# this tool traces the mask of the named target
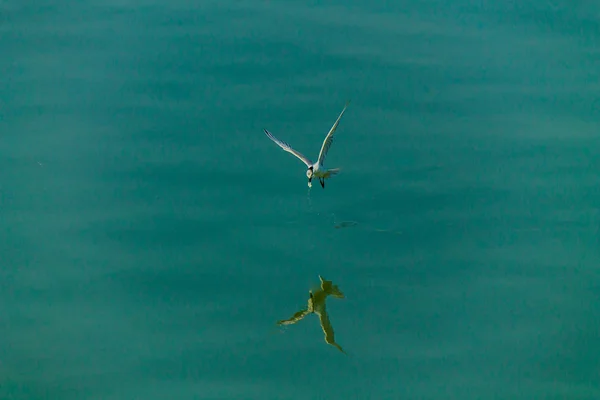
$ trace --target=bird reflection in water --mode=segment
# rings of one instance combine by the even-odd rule
[[[340,290],[337,285],[333,285],[332,281],[328,281],[319,276],[321,283],[321,287],[314,292],[309,290],[309,296],[307,308],[297,311],[290,319],[278,321],[277,325],[287,325],[294,324],[302,319],[307,315],[313,313],[319,315],[320,324],[325,336],[325,342],[335,347],[343,353],[346,354],[342,347],[335,342],[334,332],[326,310],[326,298],[330,295],[337,298],[344,298],[345,296]]]

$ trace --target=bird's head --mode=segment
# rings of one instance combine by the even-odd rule
[[[309,183],[312,179],[313,175],[313,168],[311,165],[307,170],[306,174],[308,179],[309,179]]]
[[[312,182],[313,172],[313,168],[311,165],[307,170],[306,175],[308,179],[308,187],[311,187],[312,185],[311,180]]]

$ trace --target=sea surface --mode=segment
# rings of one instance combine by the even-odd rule
[[[600,400],[600,9],[596,1],[354,0],[168,0],[107,0],[55,1],[0,0],[0,399],[114,400],[145,399],[409,399],[442,400],[501,399]],[[339,286],[346,298],[326,300],[329,318],[345,354],[325,342],[316,314],[283,329],[275,324],[306,306],[310,290],[319,284],[319,275]],[[349,99],[325,165],[342,169],[340,174],[308,190],[305,166],[266,137],[263,127],[314,160],[327,132]]]

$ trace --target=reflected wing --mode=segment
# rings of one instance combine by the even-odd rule
[[[345,353],[341,346],[340,346],[335,342],[334,333],[333,329],[329,320],[327,312],[325,306],[318,312],[321,327],[325,335],[325,342],[337,348],[342,352]]]
[[[334,133],[349,103],[349,100],[345,105],[342,111],[327,135],[322,145],[321,152],[320,150],[318,161],[321,165],[323,165],[328,151],[332,144],[333,140]]]
[[[273,141],[278,145],[285,151],[290,153],[294,155],[305,163],[308,167],[312,165],[313,164],[309,159],[299,152],[294,149],[287,143],[278,139],[272,135],[273,134],[268,131],[269,130],[263,129],[266,135]]]
[[[279,325],[286,325],[293,324],[299,321],[305,317],[310,312],[306,309],[304,309],[297,312],[289,319],[285,320],[281,320],[276,323]]]

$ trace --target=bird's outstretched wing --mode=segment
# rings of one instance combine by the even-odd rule
[[[285,320],[281,320],[276,323],[279,325],[286,325],[293,324],[299,321],[305,317],[306,315],[310,313],[307,309],[304,309],[297,312],[289,319]]]
[[[329,320],[327,312],[325,307],[323,305],[322,309],[318,312],[321,327],[325,335],[325,342],[335,347],[343,353],[345,352],[340,345],[335,342],[334,333],[332,326]]]
[[[285,151],[290,153],[294,155],[301,160],[309,167],[313,164],[308,158],[299,152],[294,149],[287,143],[278,139],[272,135],[272,133],[265,129],[264,130],[265,134]]]
[[[333,139],[334,134],[343,115],[350,101],[347,101],[342,111],[328,133],[323,143],[319,154],[318,161],[319,164],[323,165],[328,151],[331,146]]]

